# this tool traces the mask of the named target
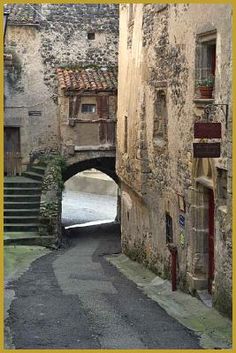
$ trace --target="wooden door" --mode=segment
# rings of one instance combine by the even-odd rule
[[[21,164],[20,143],[20,128],[16,127],[5,127],[4,130],[4,174],[10,176],[18,175],[21,174]]]
[[[215,206],[214,199],[214,195],[213,190],[209,190],[208,193],[209,193],[208,198],[208,289],[209,293],[212,293],[212,284],[214,277],[214,270],[215,266],[214,261],[214,227],[215,229],[214,220],[214,210]]]

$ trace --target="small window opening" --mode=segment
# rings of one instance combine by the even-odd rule
[[[167,124],[167,114],[166,97],[165,92],[161,90],[157,92],[157,96],[156,98],[154,114],[153,129],[153,137],[155,138],[162,137],[162,138],[166,136]]]
[[[221,169],[222,168],[217,168],[217,187],[218,201],[219,205],[226,205],[227,203],[227,170]]]
[[[173,243],[173,233],[172,218],[169,214],[169,213],[166,212],[166,243]]]
[[[96,104],[82,104],[81,108],[81,112],[84,113],[96,113]]]
[[[88,40],[95,40],[95,33],[93,32],[89,32],[87,35]]]
[[[125,116],[124,125],[124,152],[127,153],[128,137],[128,118],[129,117]]]

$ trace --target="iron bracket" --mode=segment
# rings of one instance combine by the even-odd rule
[[[203,113],[206,117],[208,123],[210,116],[216,112],[218,108],[222,111],[225,117],[226,124],[226,128],[227,128],[228,120],[228,116],[229,106],[228,104],[224,104],[222,103],[218,104],[212,103],[213,104],[209,104],[204,107],[204,113]]]

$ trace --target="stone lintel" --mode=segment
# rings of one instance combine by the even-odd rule
[[[94,145],[89,145],[87,146],[75,146],[74,149],[76,152],[83,151],[103,151],[110,150],[114,150],[117,148],[113,145],[98,145],[92,146]]]

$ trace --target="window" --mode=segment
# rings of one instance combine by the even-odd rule
[[[166,135],[167,123],[167,115],[166,98],[165,91],[161,90],[157,92],[154,114],[153,127],[153,137],[155,138],[162,137],[162,138]]]
[[[135,4],[129,4],[128,13],[129,18],[129,22],[132,22],[134,18],[134,13],[135,7],[134,9]]]
[[[218,204],[221,205],[226,205],[227,203],[227,170],[221,169],[222,168],[217,168],[217,188]]]
[[[129,117],[125,116],[124,123],[124,152],[127,153],[128,139],[128,118]]]
[[[93,32],[89,32],[87,35],[88,40],[95,40],[95,33]]]
[[[216,32],[214,31],[207,34],[199,35],[197,39],[196,62],[196,93],[202,98],[212,98],[213,94],[215,80],[216,62]]]
[[[84,113],[96,113],[96,104],[82,104],[81,107],[81,112]]]
[[[173,233],[172,218],[169,214],[169,213],[166,212],[166,243],[173,243]]]

